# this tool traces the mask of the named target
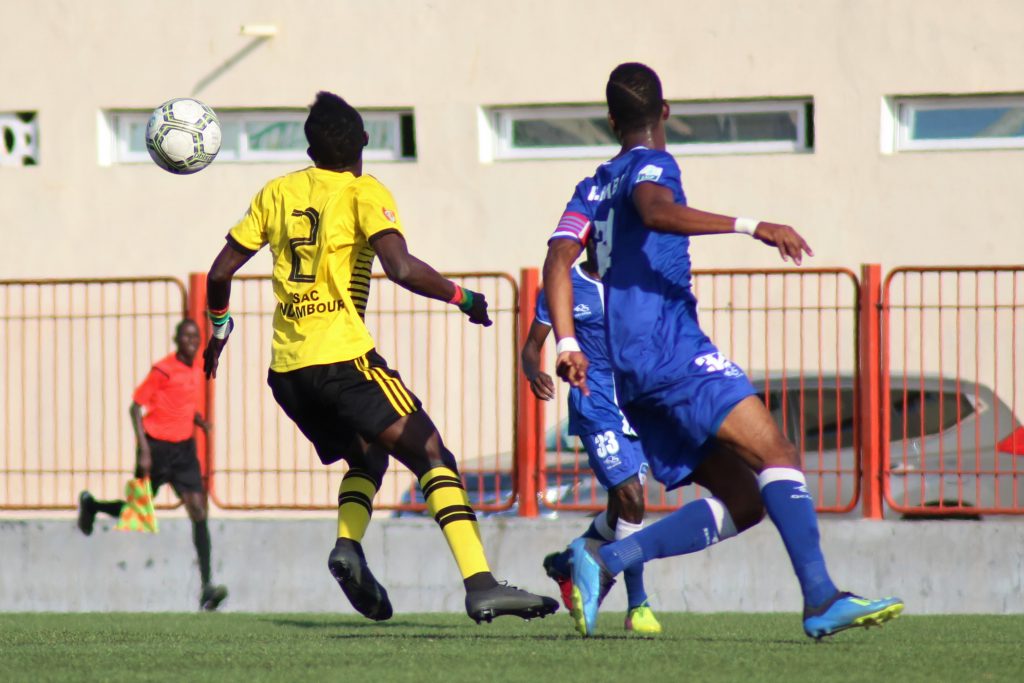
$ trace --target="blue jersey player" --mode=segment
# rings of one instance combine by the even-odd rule
[[[689,237],[740,232],[778,249],[783,259],[799,264],[812,250],[790,226],[708,213],[688,207],[676,162],[666,151],[665,126],[669,113],[656,72],[641,64],[627,63],[613,69],[606,88],[610,124],[622,145],[618,155],[599,166],[595,174],[579,183],[550,242],[543,274],[557,342],[557,373],[586,394],[589,362],[575,337],[569,269],[586,244],[593,243],[605,293],[606,333],[620,404],[642,441],[652,474],[669,488],[696,482],[712,495],[690,503],[630,537],[605,544],[582,538],[572,542],[573,615],[580,634],[593,634],[599,604],[616,574],[646,561],[698,551],[756,525],[766,512],[779,531],[804,595],[804,632],[817,639],[851,627],[880,624],[898,616],[904,607],[899,599],[868,600],[837,589],[830,578],[821,549],[817,518],[795,447],[783,436],[743,372],[719,351],[700,328],[690,281]]]
[[[596,516],[583,536],[606,542],[627,537],[642,528],[644,513],[644,487],[648,466],[636,435],[619,409],[605,341],[603,291],[594,262],[589,258],[572,268],[573,313],[577,338],[589,361],[588,383],[589,395],[576,388],[570,388],[568,402],[569,434],[580,437],[588,456],[590,466],[600,483],[609,493],[608,510]],[[534,394],[541,400],[552,400],[555,396],[552,378],[540,369],[540,352],[551,328],[550,316],[543,290],[538,297],[535,318],[521,352],[522,366]],[[661,626],[650,607],[643,582],[642,563],[624,571],[628,606],[625,624],[627,630],[646,635],[661,633]],[[567,608],[571,610],[571,551],[550,553],[544,560],[545,572],[558,584]]]

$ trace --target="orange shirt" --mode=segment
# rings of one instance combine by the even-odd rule
[[[180,442],[193,438],[195,429],[194,422],[202,385],[202,364],[197,357],[191,367],[178,360],[174,352],[153,365],[145,380],[134,392],[133,401],[146,409],[142,421],[145,433],[153,438],[165,441]]]

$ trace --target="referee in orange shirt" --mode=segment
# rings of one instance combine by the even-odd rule
[[[177,324],[174,340],[177,350],[155,363],[144,381],[134,392],[130,413],[137,441],[136,476],[150,477],[154,495],[162,484],[169,483],[183,503],[193,526],[193,538],[196,549],[202,584],[200,608],[214,611],[227,596],[227,588],[211,583],[211,541],[207,523],[208,503],[198,460],[194,432],[197,425],[209,436],[210,426],[196,409],[203,384],[202,368],[195,361],[200,341],[198,325],[189,318]],[[98,501],[86,490],[79,497],[78,527],[86,536],[92,533],[96,513],[101,512],[118,518],[125,501]]]

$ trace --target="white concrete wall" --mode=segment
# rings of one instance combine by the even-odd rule
[[[577,179],[593,170],[595,160],[480,163],[477,113],[480,105],[600,102],[609,69],[626,60],[646,61],[661,73],[669,99],[812,96],[816,113],[815,153],[683,158],[684,183],[695,207],[774,219],[797,225],[816,249],[818,266],[1019,262],[1024,243],[1024,204],[1019,198],[1024,150],[884,155],[880,150],[881,105],[888,94],[1024,92],[1024,5],[1018,0],[895,0],[651,0],[632,12],[613,0],[479,1],[246,0],[157,2],[133,0],[5,0],[0,11],[0,111],[39,111],[40,166],[0,169],[0,224],[7,252],[0,277],[105,276],[205,271],[227,230],[263,181],[294,168],[288,164],[217,164],[193,177],[176,177],[149,166],[98,166],[97,114],[107,108],[147,108],[190,91],[246,48],[251,39],[238,35],[242,23],[275,23],[280,33],[248,53],[199,94],[213,107],[304,107],[319,88],[337,91],[359,106],[411,106],[416,116],[418,159],[412,163],[377,163],[369,169],[395,190],[414,251],[444,269],[516,269],[541,262],[546,238]],[[696,263],[703,267],[779,265],[775,252],[738,238],[697,240]],[[250,265],[250,273],[268,270],[266,260]]]
[[[189,523],[184,519],[163,519],[159,535],[114,531],[100,519],[92,537],[83,537],[69,518],[0,520],[0,611],[190,611],[198,607],[199,582]],[[822,521],[823,546],[833,579],[841,588],[871,596],[896,595],[905,599],[908,614],[1024,612],[1024,524],[991,520],[984,522],[910,522]],[[332,517],[304,520],[212,519],[214,578],[231,590],[225,610],[264,612],[331,612],[355,614],[325,567],[335,534]],[[767,522],[746,533],[699,554],[648,563],[645,578],[652,605],[663,611],[727,612],[798,612],[801,608],[800,592],[776,530]],[[388,590],[396,612],[463,612],[464,593],[455,564],[436,525],[428,519],[375,520],[364,542],[371,569]],[[586,520],[491,520],[480,523],[484,541],[495,576],[536,592],[557,596],[556,586],[544,575],[540,560],[582,531]],[[606,600],[607,611],[625,610],[624,588],[616,585]],[[793,633],[799,633],[799,620],[794,616]]]

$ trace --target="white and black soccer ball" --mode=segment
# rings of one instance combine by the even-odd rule
[[[214,160],[221,147],[222,133],[218,119],[214,111],[204,103],[190,98],[175,98],[164,103],[153,111],[146,129],[146,147],[153,161],[163,169],[176,174],[190,174],[202,170]]]

